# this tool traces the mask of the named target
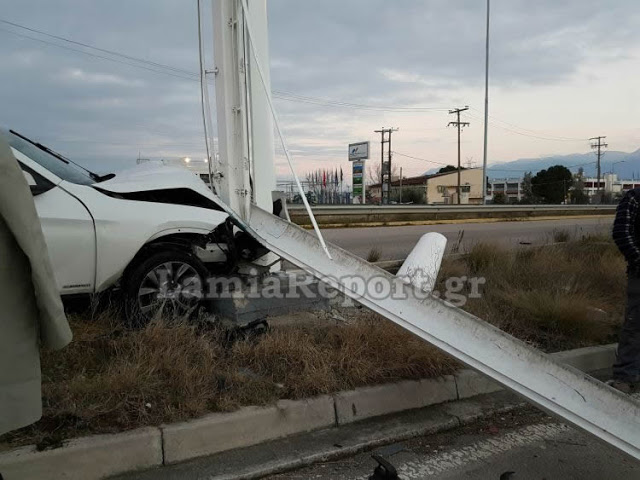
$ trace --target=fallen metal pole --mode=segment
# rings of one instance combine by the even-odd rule
[[[327,244],[333,260],[328,260],[325,252],[315,236],[301,228],[253,206],[248,227],[250,233],[276,254],[299,266],[320,280],[425,340],[465,364],[488,376],[538,406],[640,460],[640,403],[573,368],[559,363],[552,358],[476,317],[432,296],[354,255],[331,244]],[[396,295],[376,296],[368,284],[381,280],[389,282]]]

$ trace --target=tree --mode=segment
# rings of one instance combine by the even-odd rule
[[[543,202],[551,204],[559,204],[563,202],[569,189],[572,185],[572,174],[565,166],[557,165],[537,173],[531,180],[533,195],[542,199]]]
[[[500,204],[502,205],[507,203],[507,199],[506,195],[502,192],[498,192],[494,194],[493,199],[493,203],[496,204]]]
[[[534,203],[534,197],[532,187],[532,179],[533,177],[532,172],[526,172],[523,177],[523,181],[522,188],[523,193],[521,203],[525,204],[529,204]]]
[[[439,174],[451,172],[454,172],[458,170],[457,167],[456,167],[452,165],[447,165],[447,166],[440,168],[437,173]],[[461,167],[460,170],[465,170],[465,167]]]
[[[419,204],[426,204],[425,192],[424,187],[414,187],[411,186],[403,188],[402,193],[402,203]],[[390,199],[395,202],[400,202],[399,188],[394,187],[391,192]]]
[[[578,171],[578,173],[574,175],[573,182],[573,186],[570,192],[571,203],[576,204],[587,204],[589,201],[588,195],[586,194],[584,184],[584,169],[581,167]]]
[[[382,184],[382,170],[381,163],[377,162],[372,165],[370,165],[367,170],[368,184]],[[399,169],[396,164],[392,164],[391,177],[394,181],[399,178]]]

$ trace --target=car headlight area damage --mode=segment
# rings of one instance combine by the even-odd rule
[[[141,325],[160,315],[190,315],[206,304],[204,298],[210,277],[234,274],[245,264],[269,253],[240,228],[220,200],[199,177],[183,168],[149,164],[143,164],[116,174],[99,175],[89,171],[45,146],[14,131],[0,129],[0,135],[7,140],[29,183],[41,222],[59,290],[63,298],[95,294],[121,286],[126,319],[130,325]]]

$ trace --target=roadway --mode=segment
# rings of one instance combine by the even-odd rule
[[[599,480],[603,479],[630,480],[640,478],[640,465],[632,459],[608,446],[529,407],[525,409],[503,414],[463,427],[435,435],[428,435],[378,448],[373,452],[366,452],[329,462],[321,463],[288,473],[266,477],[270,480],[366,480],[372,474],[375,463],[371,458],[371,453],[380,454],[397,468],[400,480],[463,480],[467,479],[490,480]]]
[[[497,242],[508,245],[549,243],[553,241],[554,231],[565,231],[576,237],[587,234],[610,232],[613,219],[609,216],[589,218],[566,218],[554,220],[487,222],[423,225],[329,229],[322,230],[325,239],[365,259],[372,248],[376,248],[381,254],[380,260],[392,260],[405,258],[422,235],[429,232],[439,232],[447,237],[449,250],[456,244],[461,231],[464,232],[460,251],[467,251],[473,244],[484,241]]]

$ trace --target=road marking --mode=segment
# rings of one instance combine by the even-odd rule
[[[452,469],[462,467],[470,463],[485,460],[495,455],[499,455],[515,448],[526,446],[545,440],[554,438],[563,433],[569,431],[569,427],[563,424],[553,423],[532,425],[525,428],[474,443],[459,449],[448,450],[417,461],[411,461],[396,466],[400,478],[404,480],[422,480],[427,477],[440,475]],[[367,476],[358,478],[358,480],[367,480]]]

